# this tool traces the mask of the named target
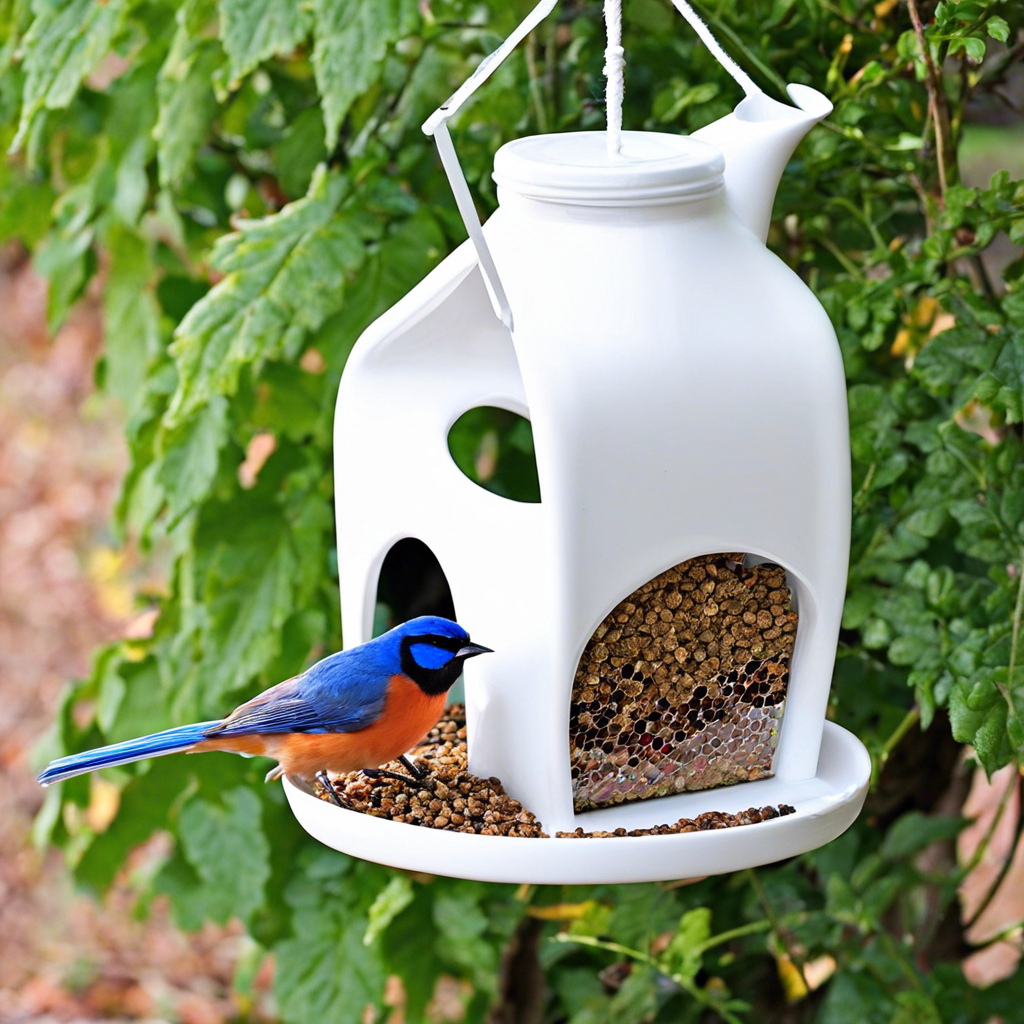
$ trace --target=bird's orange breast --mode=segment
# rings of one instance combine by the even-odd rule
[[[311,778],[321,769],[340,774],[364,768],[378,767],[406,752],[416,745],[436,723],[444,709],[445,695],[428,696],[404,674],[391,677],[384,707],[377,721],[364,729],[347,733],[330,733],[324,734],[296,733],[206,740],[198,749],[225,749],[274,757],[280,762],[286,774]]]

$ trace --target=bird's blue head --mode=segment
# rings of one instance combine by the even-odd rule
[[[468,632],[454,621],[438,616],[421,616],[401,624],[380,638],[397,642],[401,671],[410,678],[427,694],[437,695],[448,691],[461,674],[464,661],[479,654],[490,653],[491,649],[471,642]]]

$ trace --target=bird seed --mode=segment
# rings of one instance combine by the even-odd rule
[[[640,587],[607,615],[583,651],[574,680],[570,718],[570,751],[574,808],[579,812],[631,801],[769,777],[785,706],[790,662],[798,621],[784,569],[772,563],[744,566],[742,554],[716,554],[695,558],[671,568]]]
[[[384,777],[372,779],[358,771],[330,779],[336,792],[346,806],[356,811],[404,823],[468,833],[522,837],[546,837],[534,815],[506,794],[498,778],[483,779],[468,773],[465,711],[463,705],[452,705],[410,757],[425,776],[419,783]],[[387,770],[406,775],[407,771],[398,761],[384,766]],[[318,783],[317,794],[321,799],[330,800],[329,794]]]
[[[463,705],[452,705],[411,756],[414,762],[425,775],[421,783],[384,777],[373,780],[359,771],[331,778],[333,789],[350,810],[421,826],[478,834],[548,839],[534,815],[506,794],[498,778],[483,779],[468,773],[465,710]],[[778,807],[753,808],[737,814],[712,812],[647,829],[586,832],[582,829],[555,834],[559,838],[595,838],[658,835],[709,830],[756,823],[792,813],[794,808],[782,804]],[[406,775],[406,769],[397,761],[384,766],[389,770]],[[330,794],[317,782],[316,796],[331,803]]]
[[[664,824],[645,829],[628,830],[621,828],[611,831],[584,831],[582,827],[570,832],[556,832],[556,838],[587,838],[634,837],[707,831],[758,823],[795,813],[795,808],[785,804],[781,804],[776,807],[751,808],[734,814],[723,812],[706,812],[693,819],[682,818],[672,825]]]

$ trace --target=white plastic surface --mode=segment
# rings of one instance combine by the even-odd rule
[[[337,513],[343,620],[347,645],[369,639],[379,567],[394,542],[416,536],[435,552],[448,578],[460,622],[497,653],[468,663],[466,688],[471,770],[496,777],[552,831],[575,829],[569,766],[568,722],[572,680],[582,647],[610,609],[642,583],[685,559],[717,551],[744,551],[785,565],[795,587],[800,616],[785,715],[774,767],[778,784],[800,783],[814,777],[837,641],[849,548],[850,478],[845,382],[838,344],[827,316],[805,285],[736,218],[722,192],[646,206],[579,205],[529,199],[500,187],[501,207],[484,229],[517,319],[514,337],[494,318],[472,248],[463,245],[364,334],[352,353],[341,384],[336,422]],[[484,405],[507,408],[532,418],[542,502],[525,505],[488,493],[462,475],[447,452],[446,433],[464,411]],[[624,821],[636,811],[622,806],[602,813]]]
[[[831,105],[811,88],[790,86],[794,108],[769,99],[741,75],[747,96],[733,113],[688,138],[625,131],[620,154],[609,154],[598,132],[516,140],[495,158],[500,209],[481,230],[444,124],[529,29],[521,27],[425,126],[435,137],[472,238],[367,330],[354,349],[342,380],[335,426],[336,496],[344,635],[349,647],[370,638],[380,565],[396,541],[415,536],[434,550],[449,580],[459,621],[496,653],[466,665],[470,770],[502,779],[507,791],[536,814],[547,832],[644,827],[713,811],[788,802],[797,814],[758,825],[705,833],[598,840],[527,840],[434,831],[345,812],[287,785],[288,796],[302,824],[323,842],[356,855],[407,868],[481,879],[542,882],[632,881],[711,874],[775,860],[828,842],[851,824],[863,801],[870,766],[862,744],[824,719],[846,582],[851,502],[846,390],[839,348],[829,319],[803,282],[763,246],[779,176],[798,141]],[[569,764],[569,712],[574,671],[586,641],[612,607],[653,576],[689,557],[736,550],[786,567],[800,616],[773,779],[574,814]],[[516,503],[483,490],[460,473],[447,450],[447,432],[462,414],[478,405],[507,408],[532,420],[542,498],[539,504]],[[527,20],[534,25],[554,4],[543,0]]]
[[[725,183],[730,204],[739,217],[762,240],[767,238],[774,196],[783,171],[796,147],[812,126],[831,112],[832,104],[824,95],[806,86],[791,83],[786,90],[796,106],[790,107],[759,92],[743,99],[732,113],[695,132],[693,137],[718,147],[726,157]]]
[[[298,820],[308,832],[324,844],[352,855],[405,869],[486,881],[540,884],[630,883],[695,877],[718,874],[777,861],[826,844],[847,829],[861,811],[870,775],[870,760],[862,744],[846,730],[827,722],[818,767],[814,777],[798,784],[784,784],[775,778],[686,796],[662,798],[632,805],[638,823],[624,823],[628,829],[675,821],[682,814],[692,817],[706,810],[733,812],[791,799],[797,810],[794,814],[758,824],[704,832],[645,837],[581,838],[517,838],[473,835],[404,824],[341,809],[304,791],[286,778],[285,793]],[[577,822],[587,830],[609,830],[605,811],[581,815]]]
[[[742,88],[746,98],[733,113],[694,134],[718,146],[729,159],[731,170],[726,182],[733,210],[762,240],[766,239],[773,196],[786,163],[808,128],[832,111],[832,104],[821,94],[805,85],[791,84],[786,89],[796,109],[770,99],[724,50],[687,0],[673,0],[674,5],[718,62]],[[435,138],[441,162],[448,179],[469,238],[474,247],[495,315],[510,332],[514,329],[513,314],[487,242],[463,172],[446,125],[524,39],[555,7],[557,0],[540,0],[510,35],[495,50],[486,56],[459,89],[422,124],[423,132]],[[609,118],[604,147],[615,158],[622,149],[621,116],[623,78],[620,15],[607,23],[609,32],[605,74],[609,74],[608,59],[617,66],[607,84],[615,93],[607,97]],[[551,136],[541,139],[541,145],[549,145]],[[522,193],[538,196],[528,189]]]
[[[501,147],[495,158],[494,179],[498,186],[528,198],[553,200],[573,205],[643,205],[670,201],[679,198],[710,194],[722,186],[724,162],[720,149],[691,137],[665,133],[629,131],[622,133],[619,151],[609,154],[603,132],[558,133],[515,140]]]

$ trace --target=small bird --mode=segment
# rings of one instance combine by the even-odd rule
[[[372,777],[399,774],[381,771],[379,765],[399,759],[416,780],[422,774],[405,755],[436,723],[444,710],[446,694],[459,677],[465,660],[492,650],[470,641],[469,635],[458,623],[435,615],[411,619],[363,645],[326,657],[301,674],[269,688],[222,719],[169,729],[152,735],[60,758],[52,762],[37,778],[43,786],[94,770],[170,753],[218,750],[275,758],[279,763],[266,777],[267,782],[286,774],[311,783],[314,778],[322,783],[337,804],[344,806],[327,779],[326,772],[341,774],[361,770]]]

